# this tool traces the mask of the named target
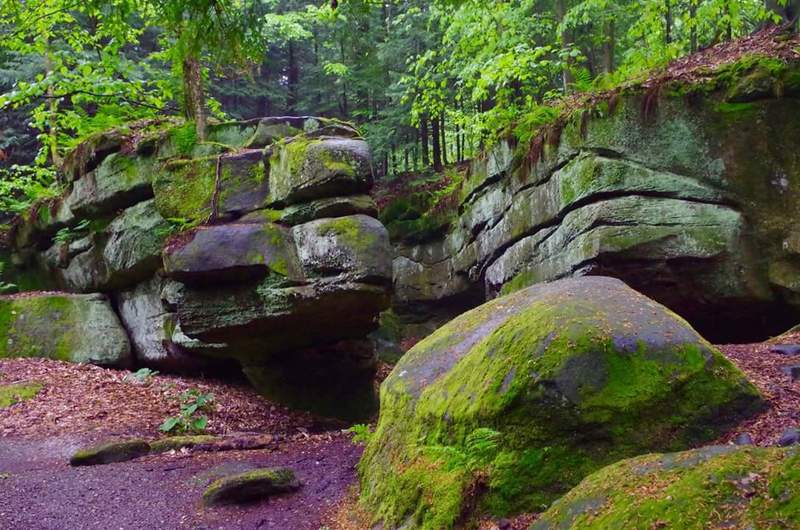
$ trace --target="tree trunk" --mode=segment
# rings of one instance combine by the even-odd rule
[[[800,16],[800,0],[788,0],[784,6],[779,0],[766,0],[765,6],[767,10],[777,14],[781,19],[781,24],[789,24],[795,32],[797,31],[798,25],[797,23]]]
[[[195,122],[198,141],[202,142],[206,140],[207,136],[207,115],[201,65],[198,57],[193,54],[183,59],[182,67],[184,96],[184,111],[187,119]]]
[[[422,164],[425,169],[430,166],[429,148],[428,121],[427,115],[422,115],[420,122],[420,131],[419,129],[422,160]]]
[[[615,20],[608,20],[605,24],[605,38],[603,44],[603,71],[606,73],[612,73],[614,69],[615,33]]]
[[[673,25],[672,17],[671,0],[665,0],[665,37],[664,35],[665,44],[670,44],[672,41],[672,23]]]
[[[436,172],[443,170],[442,163],[440,127],[440,121],[439,117],[434,117],[431,119],[432,139],[433,167]]]
[[[571,70],[571,61],[568,59],[564,67],[562,77],[564,93],[568,92],[570,85],[574,84],[575,80]],[[559,23],[563,21],[567,11],[566,0],[557,0],[555,5],[556,15]],[[562,45],[565,48],[569,47],[573,42],[572,34],[568,30],[564,30],[561,34],[560,37]]]
[[[299,74],[299,68],[294,44],[290,41],[288,44],[288,61],[287,76],[288,92],[287,103],[289,114],[297,114]]]
[[[445,118],[443,113],[441,119],[441,123],[440,127],[441,131],[441,141],[442,161],[445,166],[449,165],[448,158],[447,147],[448,149],[446,138],[446,133]]]
[[[54,96],[53,86],[48,86],[46,93],[48,99],[49,123],[48,137],[49,137],[51,161],[55,168],[60,168],[63,161],[58,150],[58,130],[56,117],[58,110],[58,101]],[[49,51],[49,42],[47,42],[48,48],[48,52],[45,56],[45,76],[49,75],[53,68],[53,64],[52,57]]]

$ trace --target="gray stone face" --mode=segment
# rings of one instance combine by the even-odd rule
[[[181,345],[173,343],[177,325],[177,315],[166,306],[162,297],[162,291],[167,281],[155,276],[132,290],[121,292],[118,296],[117,305],[120,318],[130,338],[135,359],[138,364],[162,370],[185,372],[198,370],[208,365],[204,358],[190,355]]]
[[[233,223],[197,228],[180,236],[165,249],[163,257],[165,273],[176,280],[187,283],[244,281],[250,279],[263,277],[272,271],[290,278],[299,279],[299,267],[288,229],[272,223],[253,224]]]
[[[509,145],[503,143],[473,163],[463,186],[459,214],[442,240],[435,242],[445,252],[436,256],[424,253],[431,244],[399,249],[394,282],[399,302],[442,303],[480,287],[487,298],[538,282],[594,273],[618,277],[682,314],[715,340],[740,340],[762,337],[792,326],[800,316],[800,271],[796,258],[800,253],[796,207],[800,191],[800,152],[794,147],[776,150],[766,138],[800,138],[800,124],[785,118],[798,112],[798,100],[766,98],[749,104],[747,113],[733,115],[716,101],[725,95],[713,94],[690,108],[680,98],[662,97],[653,116],[643,117],[641,96],[622,97],[613,113],[597,118],[566,123],[558,145],[546,145],[539,161],[521,163],[529,146],[518,146],[516,159]],[[759,336],[746,337],[735,333],[749,330]]]
[[[164,242],[170,230],[169,224],[162,218],[156,209],[154,201],[150,200],[138,204],[126,210],[108,226],[105,232],[108,236],[108,240],[103,250],[103,258],[107,266],[109,276],[107,285],[102,286],[103,288],[128,286],[153,275],[161,264],[161,253]]]

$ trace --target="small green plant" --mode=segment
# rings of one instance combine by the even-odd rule
[[[353,434],[352,441],[355,444],[367,444],[370,440],[373,433],[370,426],[365,424],[356,424],[345,431]]]
[[[140,369],[135,372],[128,374],[123,378],[123,382],[130,383],[145,385],[150,383],[153,377],[159,373],[158,371],[155,371],[145,367]]]
[[[17,285],[13,283],[7,282],[2,280],[2,276],[5,264],[0,261],[0,294],[7,294],[16,291]]]
[[[499,448],[499,440],[501,436],[499,432],[489,428],[478,428],[467,436],[462,447],[434,445],[421,447],[423,451],[429,455],[446,463],[453,468],[464,468],[473,473],[486,472],[497,455]]]
[[[155,234],[161,238],[165,238],[177,233],[183,232],[193,228],[198,225],[198,221],[187,218],[167,218],[166,220],[168,224],[164,226],[155,229]]]
[[[90,220],[86,219],[80,222],[74,227],[66,227],[59,230],[55,235],[53,239],[56,243],[67,244],[83,237],[88,234],[91,222]]]
[[[180,394],[180,411],[178,415],[169,417],[159,426],[159,430],[166,433],[201,433],[205,432],[208,422],[208,417],[201,412],[209,412],[214,401],[214,395],[210,393],[204,393],[197,389],[190,389]]]

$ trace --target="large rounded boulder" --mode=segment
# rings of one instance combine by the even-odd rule
[[[555,503],[529,530],[593,530],[639,528],[677,528],[691,530],[712,528],[795,529],[800,519],[800,453],[795,449],[718,446],[712,446],[679,453],[644,455],[617,463],[592,474]]]
[[[363,500],[386,527],[449,529],[476,508],[498,515],[541,509],[598,468],[626,457],[654,451],[677,450],[712,439],[733,423],[761,408],[762,401],[755,387],[727,360],[680,317],[611,277],[586,277],[536,285],[485,304],[458,317],[412,348],[401,360],[381,387],[381,417],[360,465]]]

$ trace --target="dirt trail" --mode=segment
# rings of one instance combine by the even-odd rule
[[[96,530],[213,529],[248,530],[252,529],[319,530],[324,514],[345,496],[355,477],[354,467],[362,450],[353,445],[347,436],[340,434],[329,438],[294,443],[276,451],[240,451],[232,452],[158,455],[124,463],[74,468],[67,464],[69,454],[81,444],[78,437],[54,438],[44,441],[0,439],[0,487],[3,499],[0,505],[0,528],[6,530]],[[206,508],[199,502],[205,486],[222,475],[246,471],[258,466],[290,466],[305,485],[296,493],[241,507]]]

